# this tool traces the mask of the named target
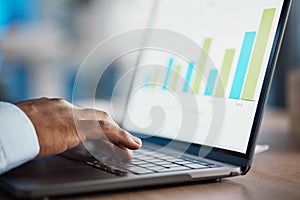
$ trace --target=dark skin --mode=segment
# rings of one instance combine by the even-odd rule
[[[41,98],[15,103],[19,108],[25,112],[30,119],[34,126],[37,134],[40,147],[40,151],[37,157],[43,157],[61,153],[78,145],[85,140],[97,140],[101,142],[101,150],[107,153],[107,148],[110,148],[110,152],[115,153],[118,151],[125,155],[130,157],[130,150],[135,150],[140,148],[142,144],[141,140],[133,136],[126,131],[120,128],[111,118],[108,114],[102,111],[91,109],[86,109],[72,104],[62,99],[54,98],[56,99]]]

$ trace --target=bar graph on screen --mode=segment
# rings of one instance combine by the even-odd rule
[[[144,82],[151,82],[152,89],[168,90],[190,94],[209,96],[242,100],[253,101],[262,64],[274,17],[276,9],[274,8],[269,8],[262,11],[261,19],[257,30],[250,30],[244,33],[240,46],[236,46],[236,48],[231,48],[225,49],[222,63],[220,64],[220,68],[216,67],[215,69],[207,65],[207,61],[209,56],[210,50],[213,43],[213,38],[204,38],[202,45],[203,49],[199,56],[198,62],[192,61],[189,62],[184,65],[180,63],[176,63],[176,58],[171,57],[166,64],[167,68],[163,70],[156,68],[152,74],[148,74]],[[160,80],[161,80],[162,84],[154,84]],[[201,87],[201,83],[205,83],[204,87]],[[237,55],[237,48],[239,51],[239,55]],[[163,78],[159,79],[159,76],[163,76]],[[185,81],[178,81],[182,79]]]

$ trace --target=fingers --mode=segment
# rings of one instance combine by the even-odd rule
[[[140,139],[136,137],[133,136],[126,131],[122,129],[108,121],[104,121],[103,120],[99,121],[100,126],[107,138],[116,145],[121,147],[125,147],[133,150],[138,149],[142,146],[142,143]]]
[[[79,126],[79,130],[80,134],[85,134],[86,138],[95,140],[96,139],[103,139],[105,138],[120,147],[123,147],[131,149],[138,149],[141,147],[142,143],[140,139],[133,136],[126,131],[120,128],[114,121],[106,112],[90,109],[81,109],[76,111],[76,126],[80,125]]]
[[[141,143],[142,143],[140,139],[133,136],[124,130],[108,121],[104,121],[100,120],[101,121],[87,120],[78,120],[74,123],[76,123],[77,134],[79,135],[79,138],[83,138],[82,141],[86,139],[93,140],[106,140],[110,141],[116,145],[120,147],[125,147],[131,149],[137,149],[141,147]]]
[[[115,166],[128,163],[131,159],[132,155],[131,149],[138,149],[141,145],[141,141],[113,124],[109,122],[103,121],[98,122],[93,120],[80,120],[76,122],[77,131],[79,135],[84,135],[84,137],[80,136],[80,138],[85,138],[90,139],[84,144],[94,144],[88,147],[88,149],[93,156],[99,160],[104,163],[114,163]]]
[[[87,120],[79,120],[75,122],[76,124],[77,133],[82,140],[83,142],[85,139],[94,140],[106,140],[110,141],[116,145],[120,147],[125,147],[131,149],[137,149],[141,147],[141,143],[142,143],[140,139],[133,136],[124,130],[115,125],[108,121],[104,121],[100,120],[101,121]]]
[[[132,152],[129,149],[125,148],[121,148],[115,145],[109,141],[103,140],[92,141],[94,147],[90,148],[90,146],[88,149],[91,154],[98,160],[104,163],[111,163],[116,165],[129,162],[130,161],[132,156]]]

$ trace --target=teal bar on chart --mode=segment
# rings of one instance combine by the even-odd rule
[[[246,74],[249,63],[250,58],[254,43],[256,35],[256,32],[246,32],[244,38],[237,66],[235,73],[233,82],[232,87],[230,93],[230,98],[236,99],[240,99],[241,94],[243,86],[245,79]]]
[[[172,57],[169,61],[168,67],[166,75],[163,86],[164,91],[167,87],[168,81],[170,75],[171,69],[173,65],[173,59]]]
[[[189,89],[192,74],[194,67],[195,62],[194,64],[194,62],[190,62],[188,68],[185,81],[183,89],[183,92],[188,92],[188,87]]]
[[[217,76],[218,74],[218,70],[216,69],[211,69],[209,73],[209,77],[208,78],[206,87],[204,95],[211,96],[212,96],[214,89],[216,81]]]

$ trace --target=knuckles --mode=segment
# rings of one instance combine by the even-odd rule
[[[66,103],[67,101],[61,98],[53,98],[49,100],[52,100],[50,101],[61,103]]]
[[[39,102],[44,102],[42,103],[46,102],[59,103],[63,104],[67,103],[67,101],[61,98],[54,98],[42,97],[38,99],[35,100]]]
[[[109,114],[108,113],[104,111],[100,111],[105,118],[108,118],[109,116]]]

